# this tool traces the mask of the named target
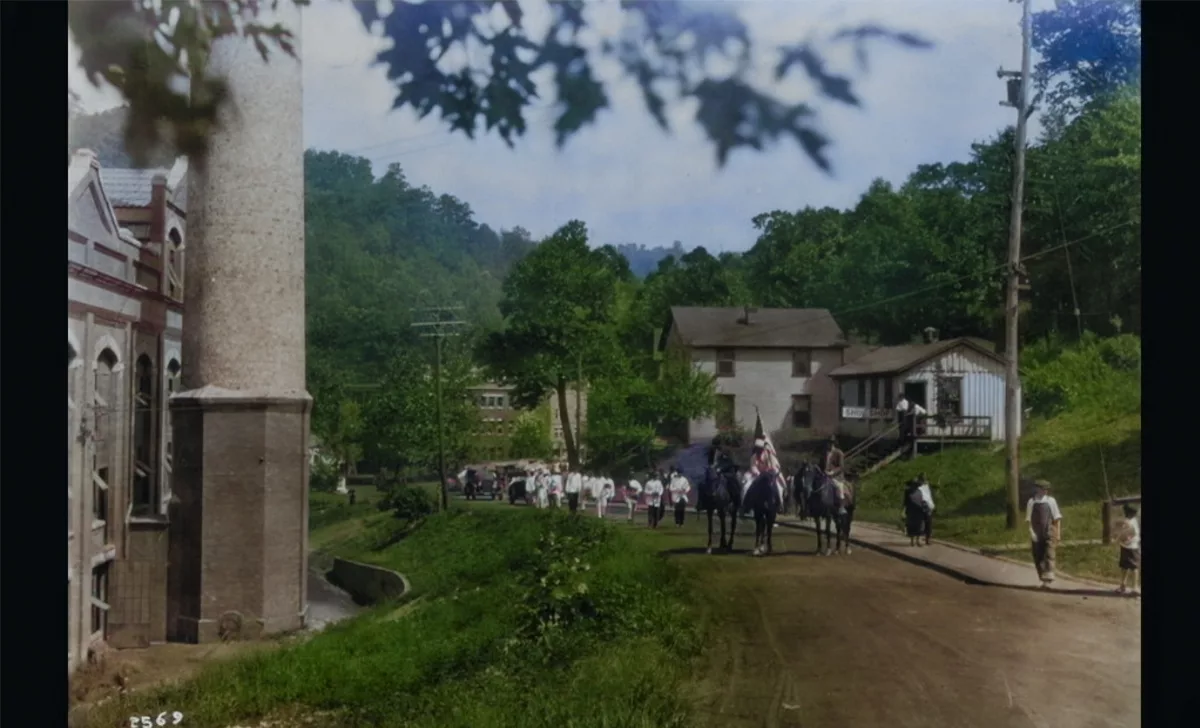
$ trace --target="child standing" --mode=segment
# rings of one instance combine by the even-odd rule
[[[1123,509],[1123,514],[1125,518],[1125,524],[1119,540],[1120,548],[1119,566],[1122,571],[1121,585],[1118,589],[1118,593],[1127,593],[1127,581],[1132,577],[1133,585],[1131,592],[1134,596],[1139,594],[1140,544],[1140,529],[1137,517],[1137,510],[1132,504],[1124,504]]]

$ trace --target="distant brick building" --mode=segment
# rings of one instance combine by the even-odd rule
[[[165,639],[167,628],[167,503],[171,493],[172,439],[165,401],[178,386],[182,365],[181,350],[186,201],[186,162],[181,160],[171,170],[102,170],[93,152],[79,150],[68,166],[68,431],[69,453],[68,551],[68,667],[71,671],[94,649],[105,645],[138,646]]]
[[[497,460],[509,457],[509,447],[510,439],[520,413],[514,406],[512,400],[513,387],[493,382],[486,382],[468,389],[469,394],[478,408],[481,426],[479,454],[483,459]]]

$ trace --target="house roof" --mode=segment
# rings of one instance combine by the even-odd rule
[[[987,357],[1002,363],[1004,359],[995,353],[986,342],[968,337],[961,337],[925,344],[911,344],[876,348],[854,359],[829,373],[834,378],[901,373],[960,346],[966,346]]]
[[[745,309],[739,307],[671,307],[672,324],[685,344],[692,347],[809,348],[844,347],[847,343],[844,334],[829,311],[825,309],[796,309],[760,308],[751,313],[747,325]]]
[[[187,163],[185,158],[179,158],[171,169],[162,168],[152,169],[129,169],[113,168],[100,170],[102,181],[113,205],[119,207],[143,207],[150,204],[154,178],[161,176],[166,180],[168,192],[176,205],[182,209],[186,209],[186,183]]]

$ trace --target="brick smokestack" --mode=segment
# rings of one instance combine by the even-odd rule
[[[166,234],[165,228],[166,194],[167,176],[160,173],[153,176],[150,203],[151,217],[149,235],[150,242],[160,246],[164,243]]]

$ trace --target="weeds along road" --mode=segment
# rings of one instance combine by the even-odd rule
[[[678,530],[669,521],[647,539],[697,573],[713,595],[721,626],[697,683],[701,713],[708,725],[726,728],[774,726],[886,728],[1000,728],[1019,727],[1090,728],[1139,726],[1141,681],[1140,610],[1136,600],[1059,595],[970,585],[864,548],[848,556],[816,557],[812,535],[781,527],[775,533],[776,555],[755,559],[744,553],[704,555],[705,537],[695,513],[689,511],[687,526]],[[739,526],[739,551],[751,544],[753,525],[745,521]],[[629,529],[647,531],[643,513]]]

